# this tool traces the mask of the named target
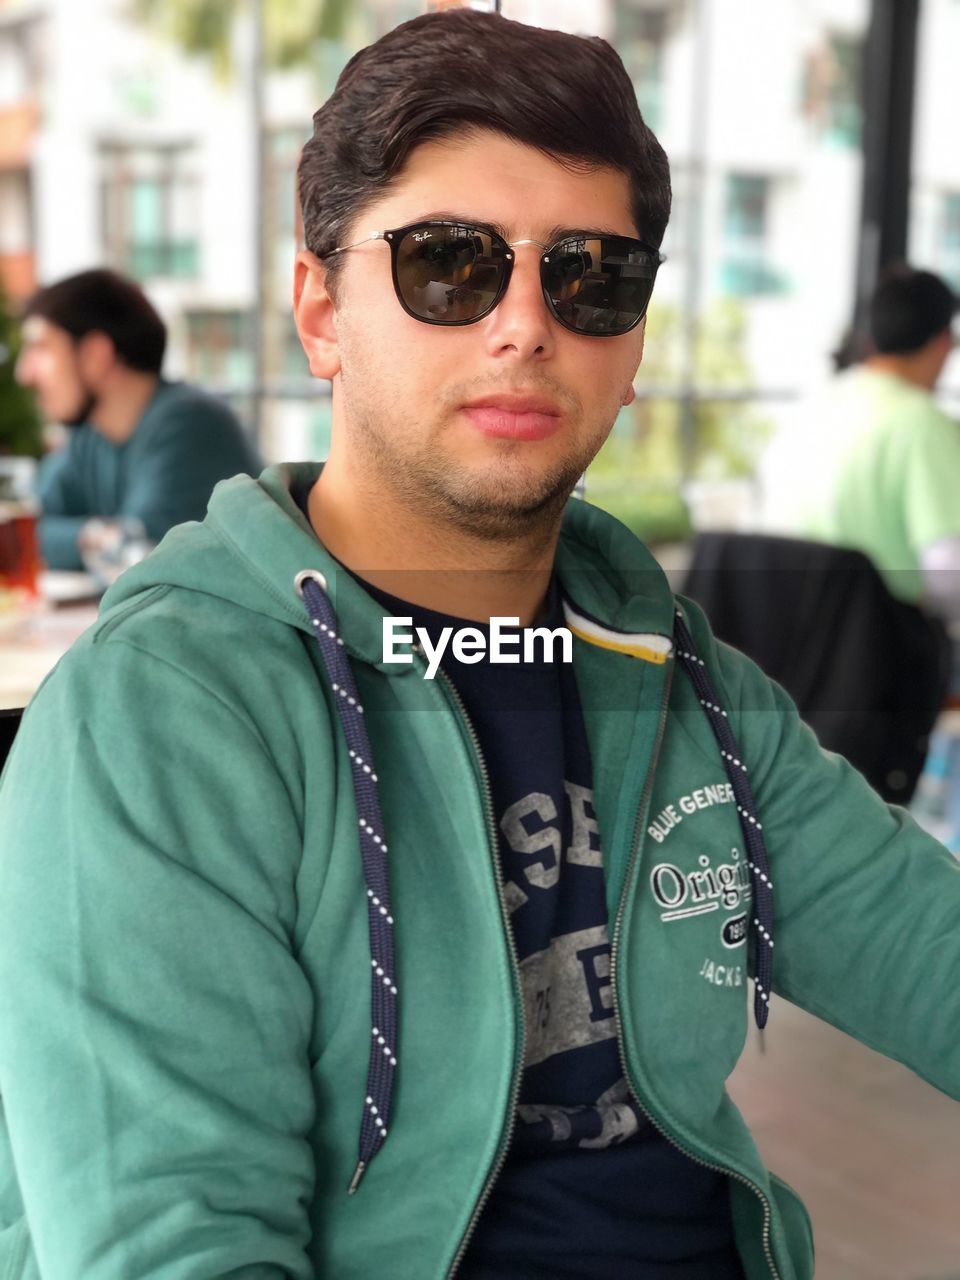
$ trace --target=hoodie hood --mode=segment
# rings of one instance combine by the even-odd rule
[[[176,526],[148,558],[125,573],[103,596],[102,613],[127,602],[140,593],[163,585],[204,592],[313,634],[294,581],[303,570],[322,573],[349,653],[391,674],[407,671],[406,667],[382,663],[382,610],[323,547],[291,495],[293,485],[308,487],[321,474],[322,463],[300,463],[269,466],[257,480],[241,474],[215,486],[204,521]],[[672,635],[673,597],[661,568],[638,539],[612,516],[578,499],[571,499],[566,509],[555,561],[564,592],[589,618],[618,632]]]

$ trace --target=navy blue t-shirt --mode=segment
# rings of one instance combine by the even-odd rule
[[[610,949],[601,838],[592,801],[592,769],[572,664],[542,661],[509,665],[459,662],[448,648],[440,666],[458,692],[481,745],[496,817],[504,890],[520,971],[526,1030],[524,1067],[513,1139],[506,1160],[473,1234],[457,1280],[539,1280],[566,1277],[584,1280],[743,1280],[742,1267],[734,1247],[727,1178],[687,1158],[655,1129],[630,1096],[619,1058],[610,974]],[[391,616],[409,616],[436,641],[443,627],[486,627],[405,603],[363,584]],[[554,582],[540,627],[564,626],[559,589]]]
[[[526,1032],[524,1067],[512,1143],[457,1273],[457,1280],[746,1280],[734,1246],[727,1177],[689,1159],[656,1130],[631,1098],[619,1059],[610,976],[610,952],[601,837],[592,802],[592,767],[573,666],[542,661],[509,665],[459,662],[448,647],[440,667],[457,691],[479,741],[493,799],[505,898],[520,969]],[[410,617],[436,641],[444,627],[474,627],[488,635],[490,628],[406,603],[358,579],[389,616]],[[540,627],[564,626],[560,588],[554,579]],[[293,495],[306,515],[307,491]]]

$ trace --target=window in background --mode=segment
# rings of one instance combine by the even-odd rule
[[[662,128],[664,111],[664,72],[663,63],[669,16],[668,6],[645,8],[626,8],[620,5],[616,14],[616,45],[633,83],[642,115],[648,126],[656,132]]]
[[[101,148],[102,166],[102,213],[105,256],[110,265],[141,280],[161,278],[190,279],[199,275],[199,183],[195,169],[195,148],[169,144],[157,147],[104,144]]]
[[[859,147],[863,136],[863,107],[860,96],[863,73],[863,41],[836,35],[830,41],[832,74],[827,91],[827,134],[832,141],[848,147]]]
[[[802,112],[812,125],[818,139],[844,149],[858,149],[862,142],[862,86],[864,39],[847,33],[829,32],[824,32],[806,55],[803,70]]]
[[[30,179],[28,171],[15,169],[7,172],[0,171],[0,257],[29,253],[32,239],[32,196]]]
[[[759,175],[729,174],[726,180],[723,231],[723,257],[720,269],[720,291],[727,296],[745,296],[781,292],[785,287],[785,282],[769,263],[767,247],[770,193],[770,179]]]
[[[26,298],[36,286],[34,256],[32,250],[33,222],[32,191],[28,170],[15,170],[0,173],[0,288],[14,301]]]
[[[655,8],[666,13],[661,50],[652,65],[661,85],[660,132],[670,157],[676,204],[663,246],[668,256],[652,302],[635,403],[622,412],[610,442],[586,477],[586,494],[623,516],[643,537],[683,536],[690,523],[668,517],[680,491],[688,495],[694,522],[722,518],[714,496],[735,493],[747,521],[750,481],[771,437],[795,416],[804,397],[827,377],[829,353],[850,317],[855,266],[861,167],[858,99],[868,0],[779,0],[776,5],[744,7],[743,0],[658,3],[654,0],[616,0],[618,49],[629,60],[631,25]],[[689,481],[714,490],[710,503],[692,500]],[[750,40],[743,38],[745,7],[750,8]],[[816,247],[818,271],[808,270],[811,245]]]
[[[940,214],[940,230],[938,250],[938,269],[956,290],[960,291],[960,192],[947,192],[942,195]]]
[[[379,38],[398,25],[421,15],[428,9],[423,0],[376,0],[371,5],[368,0],[367,11],[363,16],[370,25],[371,29],[368,39],[363,42],[368,43]]]
[[[36,35],[36,15],[24,15],[23,20],[9,22],[0,32],[0,110],[19,104],[33,97],[37,88],[40,68]]]
[[[16,300],[26,297],[36,286],[33,246],[32,160],[40,123],[40,101],[42,64],[39,34],[42,21],[38,12],[22,15],[4,14],[0,34],[0,172],[6,188],[0,193],[0,280],[9,296]]]
[[[320,105],[334,90],[338,77],[349,59],[357,50],[353,45],[342,39],[320,38],[315,42],[311,51],[311,61],[313,66],[316,89],[314,109]],[[305,121],[307,128],[304,140],[311,133],[309,117]]]
[[[195,310],[186,312],[188,378],[212,390],[227,390],[249,386],[253,378],[252,343],[250,329],[250,316],[245,312],[233,310]]]
[[[313,393],[317,392],[316,382],[311,375],[306,355],[302,346],[291,309],[287,308],[283,316],[283,337],[282,341],[281,370],[282,377],[289,382],[307,382],[309,390]],[[322,390],[328,390],[325,385]]]
[[[292,346],[291,286],[298,234],[296,171],[305,136],[303,125],[271,128],[267,138],[263,214],[263,231],[267,253],[267,277],[262,317],[263,371],[265,383],[273,388],[281,384],[288,395],[297,389],[293,384],[308,377],[308,372],[298,341]],[[295,359],[295,349],[300,349],[300,362]]]
[[[910,216],[907,261],[942,275],[956,289],[960,289],[960,154],[955,141],[955,122],[960,112],[960,77],[957,73],[956,51],[960,40],[960,4],[955,0],[925,0],[920,9],[916,65]],[[952,416],[960,419],[960,348],[951,353],[937,388],[938,398]]]
[[[829,140],[846,147],[860,147],[862,139],[863,114],[861,100],[863,41],[835,34],[829,40],[829,71],[826,89],[825,131]]]
[[[290,285],[298,233],[297,168],[301,151],[308,135],[301,124],[293,127],[274,127],[268,131],[266,143],[265,185],[263,205],[264,233],[268,256],[267,268],[272,316],[274,311],[288,312],[290,307]]]
[[[295,257],[301,233],[299,224],[296,173],[301,151],[310,131],[300,120],[296,125],[273,125],[267,136],[262,211],[267,274],[263,309],[260,317],[265,395],[262,403],[260,444],[267,460],[289,460],[327,456],[329,431],[329,385],[313,379],[295,327],[291,307],[291,285]],[[316,426],[318,412],[322,426]]]
[[[296,212],[296,171],[301,150],[308,137],[308,132],[301,123],[295,126],[270,129],[267,141],[269,174],[271,178],[271,193],[275,206],[275,224],[278,231],[292,236],[295,230]]]

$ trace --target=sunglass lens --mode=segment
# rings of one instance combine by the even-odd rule
[[[637,324],[645,312],[651,296],[659,260],[658,256],[635,241],[624,237],[572,238],[555,246],[544,266],[544,286],[557,316],[566,327],[584,334],[615,335],[627,332]]]
[[[440,324],[468,323],[483,316],[494,306],[502,291],[506,263],[505,246],[487,232],[471,227],[440,224],[424,224],[407,231],[396,248],[396,281],[401,300],[407,309],[418,318]]]

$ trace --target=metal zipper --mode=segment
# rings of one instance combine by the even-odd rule
[[[507,942],[515,987],[515,998],[520,997],[521,1009],[522,1003],[519,963],[512,931],[504,903],[504,886],[499,854],[492,794],[487,771],[478,737],[461,698],[453,683],[441,668],[437,673],[469,734],[483,784],[483,805],[487,821],[489,848],[494,868],[502,923]],[[526,1042],[525,1018],[520,1016],[517,1049],[515,1053],[506,1127],[502,1131],[496,1159],[474,1208],[465,1232],[447,1274],[447,1280],[452,1280],[463,1259],[484,1208],[505,1162],[515,1127]],[[415,652],[422,652],[419,646],[414,646]]]
[[[636,816],[628,865],[618,908],[611,948],[611,983],[618,1049],[621,1067],[630,1093],[641,1112],[656,1130],[694,1163],[737,1180],[754,1192],[761,1202],[764,1213],[762,1235],[763,1249],[773,1280],[780,1280],[780,1275],[773,1257],[771,1242],[772,1214],[769,1201],[760,1187],[738,1171],[705,1160],[688,1149],[655,1117],[640,1098],[631,1078],[624,1042],[617,987],[617,962],[624,915],[639,849],[641,830],[652,792],[653,779],[661,748],[668,714],[668,705],[675,665],[668,668],[653,752]]]

